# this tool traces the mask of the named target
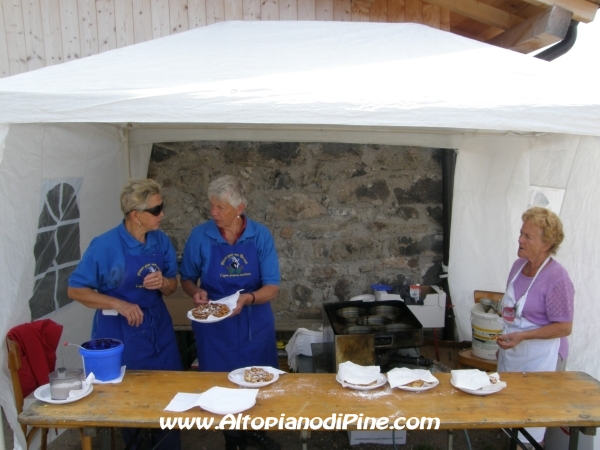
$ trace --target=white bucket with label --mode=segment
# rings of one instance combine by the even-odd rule
[[[474,355],[480,358],[490,360],[496,360],[496,354],[498,347],[496,340],[498,335],[502,332],[503,327],[499,320],[500,317],[492,310],[488,313],[484,312],[483,306],[477,302],[471,309],[472,341],[472,351]]]

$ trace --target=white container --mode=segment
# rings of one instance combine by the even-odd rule
[[[437,286],[432,285],[430,286],[420,286],[421,294],[421,298],[423,301],[423,305],[406,305],[420,322],[424,328],[443,328],[445,324],[446,298],[446,293]]]
[[[385,291],[375,290],[374,289],[375,301],[397,300],[402,301],[402,297],[398,294],[391,294]]]
[[[348,434],[350,445],[356,445],[364,443],[369,444],[392,445],[392,431],[376,431],[354,430],[350,430]],[[406,437],[407,433],[406,430],[395,430],[394,438],[395,444],[406,445]]]
[[[485,313],[482,304],[476,303],[471,309],[472,341],[472,351],[474,355],[480,358],[490,360],[497,360],[496,355],[498,348],[496,339],[501,332],[503,327],[499,320],[499,316],[493,311]]]

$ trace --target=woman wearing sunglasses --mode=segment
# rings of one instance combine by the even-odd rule
[[[175,250],[166,234],[158,229],[164,216],[160,185],[152,179],[131,180],[123,189],[120,197],[124,220],[116,227],[93,239],[76,269],[69,278],[68,297],[96,310],[92,331],[92,339],[105,338],[120,339],[123,343],[122,364],[133,370],[182,370],[181,363],[171,318],[162,298],[171,294],[177,289],[177,264]],[[159,448],[163,449],[179,449],[179,433],[170,433]],[[153,430],[152,442],[158,443],[161,430]],[[127,443],[133,432],[124,429],[123,434]]]

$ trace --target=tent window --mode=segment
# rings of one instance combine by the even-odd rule
[[[37,237],[34,249],[35,262],[34,285],[33,294],[29,301],[32,318],[34,320],[49,314],[71,302],[67,295],[68,278],[77,265],[80,259],[80,234],[79,229],[80,213],[77,199],[81,183],[81,179],[67,181],[47,181],[43,183],[42,190],[41,212],[39,216]]]
[[[566,190],[532,185],[530,186],[529,207],[537,206],[546,208],[554,212],[555,214],[560,215],[560,213]]]

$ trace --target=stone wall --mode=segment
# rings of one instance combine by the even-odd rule
[[[442,150],[416,147],[314,143],[215,142],[202,141],[154,144],[148,175],[162,184],[166,210],[162,228],[171,238],[180,256],[192,227],[209,219],[209,204],[206,193],[209,182],[224,174],[239,176],[248,182],[250,191],[247,215],[268,226],[274,236],[280,260],[282,279],[280,293],[272,306],[279,317],[320,318],[322,302],[345,301],[358,294],[371,293],[371,283],[383,283],[396,286],[408,282],[431,284],[439,282],[443,247],[442,226]]]

